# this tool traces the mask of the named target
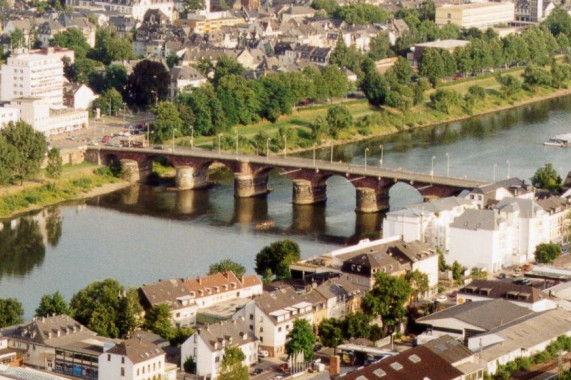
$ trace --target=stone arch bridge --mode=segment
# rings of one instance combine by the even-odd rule
[[[87,148],[86,160],[99,164],[108,164],[112,161],[119,161],[128,174],[132,182],[144,182],[151,173],[153,160],[159,157],[167,158],[176,169],[176,186],[182,190],[202,188],[208,186],[208,170],[213,163],[217,162],[226,166],[234,173],[234,189],[236,197],[252,197],[268,193],[268,175],[271,170],[278,168],[293,181],[293,191],[292,200],[294,204],[315,204],[327,200],[326,182],[331,176],[338,175],[347,179],[356,188],[356,212],[369,213],[389,209],[389,190],[396,182],[402,182],[410,185],[419,191],[425,198],[434,197],[445,197],[455,195],[465,189],[469,189],[485,184],[485,181],[441,176],[434,176],[430,174],[351,164],[292,157],[272,156],[267,157],[196,149],[186,149],[177,147],[175,151],[151,149],[126,148],[102,146]]]

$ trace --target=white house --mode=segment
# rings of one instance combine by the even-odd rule
[[[563,243],[566,235],[569,229],[571,220],[568,218],[571,206],[568,199],[555,196],[550,196],[552,197],[537,200],[537,204],[548,214],[548,222],[549,236],[548,241],[556,243]]]
[[[248,322],[241,318],[221,322],[204,326],[197,329],[195,333],[188,338],[181,346],[181,369],[188,358],[192,357],[196,366],[196,375],[200,377],[205,376],[213,379],[217,377],[219,372],[226,347],[235,346],[241,349],[245,356],[243,364],[247,366],[253,365],[257,362],[258,354],[258,341],[253,331],[249,329]]]
[[[191,326],[195,324],[198,310],[202,308],[207,308],[220,303],[242,298],[249,298],[262,293],[262,282],[256,275],[244,276],[239,280],[232,271],[224,272],[193,279],[172,279],[142,286],[138,289],[144,306],[148,308],[165,303],[170,307],[173,324],[179,326]]]
[[[99,372],[98,379],[102,380],[115,379],[137,380],[150,379],[155,379],[176,380],[176,369],[166,365],[165,360],[165,352],[158,346],[139,337],[134,337],[118,344],[102,353],[99,357]]]
[[[97,97],[97,96],[89,87],[84,84],[80,83],[71,83],[64,86],[64,97],[63,101],[65,106],[75,109],[84,110],[90,109],[93,102]]]
[[[457,197],[447,197],[409,206],[401,210],[388,212],[383,223],[383,237],[400,236],[405,242],[409,242],[417,240],[426,243],[435,248],[438,248],[445,252],[449,249],[449,227],[453,220],[460,215],[467,209],[477,207],[472,201]]]
[[[4,107],[0,107],[0,129],[1,129],[6,126],[9,122],[17,122],[19,119],[19,110],[16,108]]]
[[[466,195],[466,198],[475,202],[478,208],[484,208],[491,204],[508,197],[515,198],[533,199],[534,195],[533,188],[529,185],[525,184],[525,181],[517,178],[510,178],[505,180],[483,185],[475,188]]]
[[[285,344],[287,340],[287,335],[292,328],[294,321],[301,318],[306,319],[311,325],[313,318],[313,308],[311,303],[306,301],[303,296],[298,295],[293,288],[287,287],[271,292],[266,292],[248,303],[244,308],[236,313],[236,317],[243,317],[249,324],[249,328],[255,333],[259,340],[259,344],[260,348],[268,351],[271,356],[285,355]]]
[[[183,92],[185,89],[190,88],[198,87],[202,84],[207,82],[207,79],[201,74],[193,67],[189,66],[176,66],[171,69],[170,74],[171,80],[169,84],[169,92],[171,100],[173,100],[179,92]]]

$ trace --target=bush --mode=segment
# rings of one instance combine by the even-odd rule
[[[517,358],[515,361],[516,364],[518,369],[522,371],[528,371],[531,367],[533,363],[532,362],[531,358],[527,357],[519,357],[521,358]]]
[[[194,361],[193,357],[189,356],[185,361],[183,365],[185,372],[189,373],[194,374],[196,370],[196,364]]]

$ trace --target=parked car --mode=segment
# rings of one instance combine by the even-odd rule
[[[263,371],[263,369],[261,368],[256,368],[252,371],[251,375],[254,376],[261,374]]]
[[[283,363],[278,366],[278,370],[282,372],[284,372],[288,370],[288,365],[287,363]]]
[[[269,352],[266,350],[259,350],[258,353],[258,357],[260,358],[264,358],[269,357]]]
[[[504,279],[508,276],[504,273],[500,273],[498,276],[499,279]]]

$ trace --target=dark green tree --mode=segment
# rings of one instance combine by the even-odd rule
[[[553,167],[552,163],[547,163],[544,167],[537,169],[531,179],[531,182],[533,186],[540,189],[544,189],[552,191],[561,191],[562,179],[557,172]]]
[[[344,327],[343,322],[334,318],[327,318],[322,320],[318,328],[318,335],[322,344],[327,347],[336,347],[344,341]]]
[[[552,243],[543,243],[536,246],[536,249],[534,253],[536,261],[539,263],[551,264],[555,259],[561,255],[561,248],[558,244]]]
[[[48,159],[46,168],[46,172],[48,177],[53,179],[57,179],[61,176],[63,168],[63,160],[60,154],[59,149],[53,148],[48,151]]]
[[[124,93],[128,78],[127,72],[125,67],[121,65],[117,64],[113,64],[108,66],[105,70],[105,77],[106,85],[105,89],[109,89],[113,88],[120,93]]]
[[[162,304],[151,307],[150,309],[146,310],[144,319],[143,328],[152,332],[168,340],[172,339],[174,335],[174,329],[171,324],[171,318],[170,309],[167,304]]]
[[[58,290],[55,293],[43,295],[40,300],[39,306],[35,309],[35,317],[48,317],[54,315],[59,315],[63,314],[70,315],[70,311],[68,303]]]
[[[360,86],[370,104],[376,106],[384,105],[387,94],[389,90],[388,85],[384,77],[376,71],[375,65],[373,61],[369,59],[366,59],[363,65],[363,70],[364,76],[361,82]]]
[[[375,283],[372,290],[363,297],[362,306],[364,312],[372,316],[377,316],[381,317],[383,323],[383,327],[386,331],[388,327],[397,325],[403,320],[406,315],[406,310],[405,305],[412,293],[411,288],[407,280],[403,277],[396,277],[379,271],[375,276]]]
[[[346,75],[341,71],[337,65],[329,65],[322,68],[322,78],[327,88],[329,98],[338,97],[343,97],[346,95],[348,87],[348,83]]]
[[[411,291],[411,297],[415,298],[426,293],[429,289],[429,283],[427,274],[417,270],[413,270],[415,271],[408,272],[405,276],[406,281],[408,281]]]
[[[344,333],[346,338],[369,338],[371,330],[371,316],[366,314],[361,311],[354,313],[350,313],[346,315],[343,322],[344,326]]]
[[[21,48],[26,46],[26,38],[22,30],[16,28],[9,36],[10,40],[10,45],[12,50],[14,49]]]
[[[246,357],[242,350],[237,346],[229,346],[225,348],[219,375],[217,379],[220,380],[248,380],[249,378],[248,368],[243,362]]]
[[[439,89],[434,93],[430,95],[431,103],[432,107],[437,110],[445,113],[450,114],[454,106],[458,106],[460,103],[462,98],[456,91],[452,90]]]
[[[150,136],[153,143],[162,143],[166,140],[178,137],[180,133],[182,125],[182,120],[175,104],[168,102],[162,102],[158,104],[158,106],[153,108],[153,112],[155,116],[155,120],[151,123],[150,127],[152,132]]]
[[[230,259],[224,259],[220,261],[210,265],[208,274],[224,273],[228,271],[232,271],[236,276],[236,277],[240,278],[246,273],[246,269],[243,265],[236,262]]]
[[[330,135],[337,139],[339,132],[349,127],[353,124],[353,118],[347,106],[343,105],[334,105],[328,109],[326,119]]]
[[[113,279],[108,279],[93,282],[73,296],[70,303],[70,307],[73,316],[76,320],[92,330],[103,336],[115,338],[123,336],[131,331],[137,325],[133,323],[133,316],[138,316],[142,311],[141,306],[134,303],[132,292],[127,292],[125,288]]]
[[[291,276],[289,268],[289,265],[300,260],[300,249],[297,243],[288,239],[273,242],[268,246],[264,247],[256,256],[255,260],[256,264],[255,270],[257,274],[264,275],[268,269],[279,279],[288,278]]]
[[[522,75],[524,85],[528,85],[528,88],[534,89],[539,86],[550,87],[552,84],[552,80],[551,73],[548,71],[535,65],[528,65]]]
[[[411,78],[414,72],[408,60],[402,57],[398,57],[397,61],[395,63],[392,68],[392,71],[395,75],[398,83],[404,85],[410,85]]]
[[[170,79],[169,73],[163,64],[159,62],[148,60],[143,60],[136,65],[129,77],[126,86],[127,98],[131,104],[140,107],[147,107],[156,104],[157,101],[165,101],[168,95],[168,87]]]
[[[288,333],[287,337],[289,340],[286,344],[286,351],[290,357],[300,352],[303,352],[305,361],[310,361],[314,358],[314,353],[313,349],[315,345],[316,339],[311,324],[305,319],[298,319],[294,321],[292,330]]]
[[[93,101],[92,107],[94,110],[99,108],[102,115],[117,115],[119,111],[123,109],[123,104],[124,104],[122,95],[116,89],[112,88],[111,89],[105,90],[98,98]]]
[[[497,74],[496,79],[500,84],[501,86],[501,90],[506,98],[511,99],[521,88],[521,82],[514,76],[509,74],[503,76]]]
[[[69,29],[59,32],[54,35],[53,40],[49,42],[51,46],[62,47],[68,48],[73,50],[75,54],[76,59],[81,58],[85,58],[90,50],[91,49],[84,36],[80,29],[74,28],[69,28]]]
[[[389,38],[387,32],[381,32],[371,39],[369,49],[370,47],[369,54],[368,52],[370,58],[376,61],[382,59],[388,58],[393,56],[394,54],[392,50]]]
[[[128,60],[133,57],[133,53],[131,43],[128,39],[120,37],[114,29],[110,28],[99,28],[96,33],[96,40],[93,54],[93,58],[102,62],[107,65],[114,61]]]
[[[238,76],[242,75],[244,71],[244,67],[236,60],[225,56],[222,56],[215,65],[214,70],[214,74],[212,78],[212,84],[216,87],[221,79],[229,75],[234,75]]]
[[[571,37],[571,17],[566,10],[562,7],[557,7],[550,13],[548,17],[544,20],[543,24],[547,27],[553,36],[557,37],[562,34],[568,36],[566,37]]]
[[[24,311],[21,303],[17,300],[13,298],[0,298],[0,328],[19,324],[23,322],[23,317]]]
[[[47,144],[44,135],[40,132],[34,130],[32,126],[22,121],[8,123],[4,129],[0,130],[0,134],[6,143],[14,148],[9,150],[13,156],[9,159],[14,176],[20,180],[20,184],[23,184],[23,180],[30,178],[38,172],[46,151]]]
[[[419,64],[419,71],[420,75],[427,77],[434,86],[444,75],[445,71],[444,64],[441,55],[437,49],[429,48],[424,50],[421,56]]]
[[[166,57],[166,62],[169,69],[171,69],[178,64],[180,59],[179,58],[176,54],[172,53]]]

